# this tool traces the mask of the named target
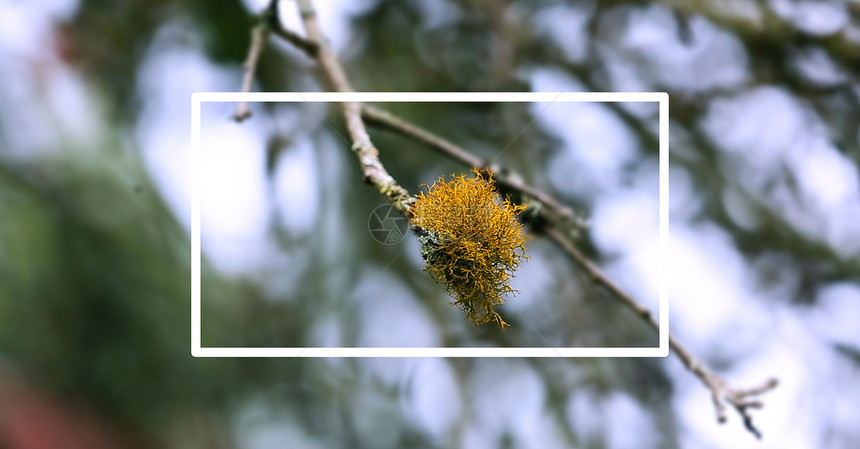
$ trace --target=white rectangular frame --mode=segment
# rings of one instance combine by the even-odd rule
[[[450,93],[422,92],[365,92],[345,93],[313,92],[196,92],[191,95],[192,111],[192,143],[191,168],[192,196],[191,241],[191,354],[195,357],[614,357],[666,357],[669,353],[667,272],[666,268],[668,245],[668,129],[668,94],[663,92],[508,92]],[[659,106],[659,257],[660,274],[658,294],[659,298],[658,347],[610,348],[583,347],[579,348],[525,347],[497,348],[411,347],[382,347],[376,348],[354,347],[201,347],[201,210],[198,166],[201,152],[201,104],[209,102],[414,102],[519,102],[542,103],[565,102],[656,102]]]

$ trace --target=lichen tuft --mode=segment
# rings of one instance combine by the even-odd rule
[[[509,326],[493,308],[504,303],[503,295],[516,292],[509,285],[514,272],[525,257],[525,237],[517,217],[528,206],[512,204],[508,198],[502,199],[495,191],[492,177],[485,179],[479,171],[474,170],[475,177],[453,176],[449,183],[442,176],[424,193],[417,195],[411,210],[413,225],[419,229],[419,240],[422,245],[421,252],[426,264],[426,270],[436,281],[445,285],[446,292],[454,298],[452,305],[457,305],[466,313],[466,318],[477,324],[494,322],[503,330]]]

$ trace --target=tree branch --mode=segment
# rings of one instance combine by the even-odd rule
[[[264,47],[270,31],[269,23],[271,17],[276,16],[276,9],[277,1],[273,0],[266,9],[261,13],[256,26],[254,26],[251,32],[251,42],[246,60],[243,64],[245,71],[241,88],[241,92],[250,92],[252,87],[258,61]],[[239,103],[232,117],[236,122],[240,122],[252,116],[252,112],[245,101]]]
[[[355,103],[343,103],[342,108],[354,149],[360,159],[366,182],[374,185],[400,213],[406,216],[411,202],[408,192],[397,184],[384,168],[378,158],[378,151],[370,141],[363,119],[409,137],[465,165],[490,170],[498,174],[497,183],[501,187],[530,197],[548,210],[553,211],[561,220],[552,221],[543,230],[586,274],[593,283],[605,289],[644,320],[654,329],[659,329],[659,325],[651,312],[605,275],[599,267],[576,248],[570,240],[579,222],[571,210],[543,192],[524,183],[504,169],[490,166],[457,145],[379,109]],[[722,423],[726,421],[726,404],[732,405],[742,418],[746,428],[758,438],[762,435],[752,423],[749,409],[762,407],[762,403],[753,398],[776,387],[778,382],[774,377],[757,387],[749,389],[732,388],[698,359],[670,333],[669,338],[670,349],[679,357],[686,369],[698,377],[711,393],[718,421]],[[310,0],[297,0],[308,39],[303,38],[277,24],[271,26],[275,33],[317,60],[336,91],[347,92],[353,91],[343,70],[319,28]]]
[[[726,422],[725,406],[726,402],[734,406],[743,419],[745,427],[758,438],[762,435],[754,426],[747,409],[762,407],[760,402],[747,400],[751,397],[763,393],[777,386],[777,379],[770,379],[759,387],[747,390],[740,390],[729,387],[725,381],[711,372],[707,367],[699,361],[670,332],[669,337],[670,347],[687,369],[697,376],[711,392],[719,423]],[[555,226],[548,226],[543,229],[544,233],[562,249],[587,275],[592,282],[604,288],[644,320],[653,328],[659,331],[659,325],[652,313],[611,280],[566,237],[558,231],[566,228],[555,222]],[[371,123],[375,123],[411,138],[430,147],[443,155],[469,166],[486,168],[480,159],[454,144],[427,131],[379,109],[369,106],[363,106],[362,114]],[[499,178],[498,183],[514,191],[526,194],[537,200],[545,208],[553,211],[561,217],[572,217],[570,210],[557,202],[548,195],[520,182],[511,181],[511,177]]]
[[[358,158],[362,168],[365,182],[376,187],[400,214],[408,218],[408,211],[413,199],[407,190],[399,185],[386,170],[380,161],[378,149],[373,145],[368,134],[361,115],[361,104],[353,102],[343,102],[341,106],[343,114],[352,143],[352,149]],[[297,0],[299,10],[308,39],[316,46],[316,58],[335,91],[342,92],[349,92],[353,91],[344,71],[330,45],[324,36],[319,26],[315,11],[310,0]]]
[[[676,339],[670,331],[669,336],[669,344],[671,349],[679,358],[687,369],[698,377],[710,391],[715,409],[718,422],[722,423],[726,422],[725,404],[729,403],[735,408],[742,418],[746,428],[758,438],[761,438],[761,433],[754,425],[748,411],[752,408],[761,408],[763,403],[749,398],[765,393],[778,385],[777,379],[771,378],[761,385],[757,387],[745,390],[732,388],[720,377],[714,374],[708,367],[693,356],[691,352]],[[549,228],[545,230],[547,236],[563,249],[575,263],[579,265],[594,284],[601,286],[641,317],[653,328],[659,331],[659,324],[649,310],[640,304],[631,296],[604,274],[597,265],[580,252],[573,244],[554,229]]]

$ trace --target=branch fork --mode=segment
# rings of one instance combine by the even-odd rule
[[[674,347],[679,344],[671,336],[670,344],[683,362],[688,370],[696,375],[710,391],[713,404],[715,409],[717,421],[721,424],[727,422],[726,409],[726,404],[731,405],[742,418],[745,428],[758,439],[762,437],[761,433],[752,421],[752,417],[749,413],[750,409],[763,409],[763,403],[755,398],[775,388],[778,384],[777,378],[771,378],[762,384],[754,388],[742,389],[733,388],[721,377],[715,374],[706,366],[696,359],[692,357],[686,349]]]
[[[746,389],[737,389],[731,388],[722,378],[707,372],[705,384],[710,389],[717,417],[718,422],[722,424],[727,421],[726,412],[726,402],[734,408],[742,418],[745,428],[754,435],[757,439],[761,439],[761,432],[755,426],[749,413],[749,409],[759,409],[763,408],[763,403],[755,397],[774,389],[778,384],[777,378],[771,378],[761,385],[754,388]]]

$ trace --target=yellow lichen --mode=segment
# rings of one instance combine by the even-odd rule
[[[525,239],[521,224],[515,219],[527,206],[512,204],[509,199],[503,199],[495,192],[492,177],[485,179],[479,171],[474,171],[475,177],[468,178],[464,175],[454,176],[449,183],[442,176],[424,193],[419,194],[411,208],[413,223],[418,229],[427,271],[436,281],[445,285],[447,293],[455,299],[451,305],[458,305],[475,324],[495,322],[503,331],[508,325],[493,308],[504,303],[503,295],[516,292],[509,285],[513,274],[525,256]]]

